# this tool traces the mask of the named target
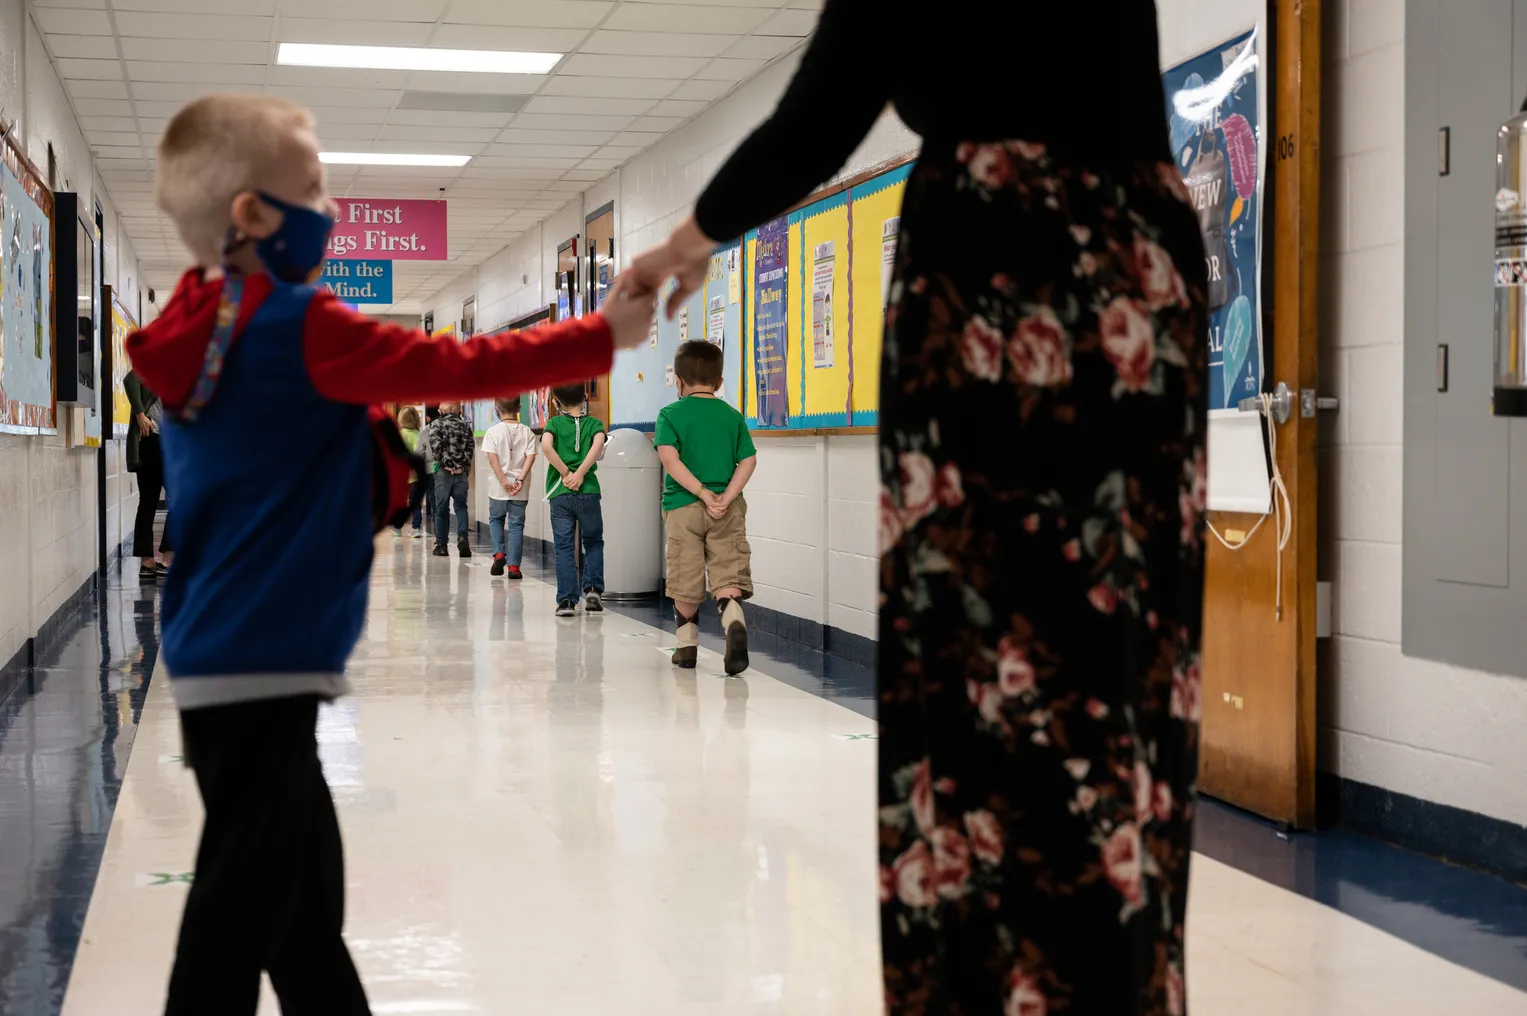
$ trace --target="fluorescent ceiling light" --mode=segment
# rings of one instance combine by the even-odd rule
[[[447,71],[495,73],[546,74],[555,66],[563,54],[554,53],[403,47],[363,46],[291,43],[279,45],[277,63],[282,65],[320,67],[420,71]]]
[[[319,156],[321,163],[339,165],[413,166],[422,167],[461,167],[470,161],[471,156],[463,155],[322,152]]]

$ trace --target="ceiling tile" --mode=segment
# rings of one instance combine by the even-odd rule
[[[604,159],[612,159],[623,162],[642,152],[642,147],[633,146],[609,145],[600,149],[593,157]]]
[[[112,32],[109,16],[101,2],[99,11],[34,6],[32,14],[40,31],[46,34],[97,35],[111,36]]]
[[[257,15],[268,16],[275,13],[275,0],[113,0],[112,7],[118,12],[130,11],[141,12],[204,14]]]
[[[523,130],[607,130],[613,132],[626,129],[634,118],[630,116],[608,115],[593,116],[573,115],[557,115],[522,113],[512,121],[512,127]]]
[[[681,84],[680,79],[662,78],[637,78],[587,77],[559,74],[547,80],[539,95],[646,98],[657,99],[666,97]]]
[[[268,76],[264,79],[271,85],[320,88],[384,89],[396,91],[404,87],[408,79],[409,72],[366,69],[299,67],[279,65],[259,68]]]
[[[129,87],[135,100],[172,103],[177,107],[208,92],[208,86],[190,83],[132,82]],[[245,88],[241,91],[256,91],[259,89]],[[154,114],[157,115],[173,115],[173,111],[168,114]]]
[[[65,80],[66,92],[77,101],[87,99],[119,100],[129,98],[126,83],[120,80],[111,81],[105,80],[75,80]]]
[[[601,0],[478,0],[452,0],[444,20],[449,23],[479,24],[509,26],[564,28],[592,28],[600,23],[616,4]]]
[[[561,171],[572,168],[578,164],[579,158],[562,157],[558,158],[515,156],[505,156],[485,155],[473,160],[472,166],[490,169],[520,169],[542,171]]]
[[[31,6],[35,8],[74,9],[92,9],[105,10],[105,0],[33,0]]]
[[[92,130],[87,133],[87,139],[91,146],[96,148],[113,146],[140,147],[140,140],[138,135],[134,130],[122,131],[123,126],[131,128],[133,123],[129,120],[114,121],[115,129],[103,130]]]
[[[358,20],[331,20],[327,18],[303,17],[282,17],[277,24],[275,39],[279,42],[388,46],[424,46],[428,40],[432,24],[427,22]],[[307,13],[314,13],[318,5],[309,3]]]
[[[545,129],[529,129],[512,127],[500,134],[500,144],[491,147],[489,154],[513,155],[513,151],[498,151],[512,144],[538,144],[603,145],[616,135],[614,130],[571,129],[567,130]]]
[[[320,18],[354,22],[380,21],[423,22],[432,23],[437,21],[449,0],[320,0],[280,0],[280,13],[284,16]]]
[[[694,75],[695,77],[706,80],[719,80],[733,82],[742,82],[766,66],[764,60],[754,60],[721,58],[712,61]]]
[[[549,189],[554,193],[562,194],[575,193],[585,190],[588,182],[575,180],[561,180],[552,184]],[[598,178],[602,179],[604,175],[609,175],[607,170]]]
[[[46,38],[47,48],[55,58],[74,58],[118,60],[116,39],[110,36],[49,34]]]
[[[754,35],[743,39],[726,51],[724,55],[736,58],[770,60],[783,55],[801,44],[802,39],[780,36],[768,36]]]
[[[664,133],[678,126],[682,122],[682,118],[674,117],[647,116],[636,119],[631,125],[631,130],[646,131]]]
[[[567,59],[559,69],[560,74],[603,77],[686,78],[696,73],[706,62],[701,58],[575,54]]]
[[[608,171],[600,170],[591,170],[573,169],[564,174],[563,180],[587,183],[596,182],[608,175]]]
[[[615,136],[610,143],[616,145],[635,148],[639,150],[644,149],[660,140],[665,135],[655,132],[648,132],[626,131]]]
[[[411,141],[437,141],[486,143],[495,140],[500,130],[495,128],[404,125],[389,125],[382,128],[378,137],[382,140]]]
[[[387,109],[391,108],[397,97],[395,92],[372,89],[338,88],[319,88],[288,86],[271,86],[267,91],[303,105],[341,107],[348,106]]]
[[[594,145],[524,144],[495,144],[489,148],[490,154],[475,160],[473,165],[481,164],[486,158],[540,158],[571,159],[575,162],[594,154],[598,146]]]
[[[753,34],[764,36],[780,36],[802,38],[809,36],[814,32],[819,16],[814,10],[795,10],[787,8],[779,11],[754,30]]]
[[[127,61],[128,78],[134,82],[161,82],[227,85],[261,85],[265,83],[266,67],[253,64],[225,64]]]
[[[572,114],[620,114],[635,115],[647,112],[655,105],[652,99],[574,97],[556,96],[538,96],[531,99],[524,109],[529,113]]]
[[[395,125],[405,125],[502,128],[513,117],[513,113],[493,112],[418,110],[396,109],[387,116],[387,123]]]
[[[705,109],[708,103],[700,101],[671,99],[659,103],[650,110],[652,116],[670,117],[685,119],[695,115]]]
[[[119,80],[123,77],[120,63],[116,60],[74,59],[58,59],[56,63],[60,75],[67,79],[102,80]]]
[[[546,80],[544,75],[469,73],[441,71],[417,71],[411,73],[406,87],[416,90],[469,93],[529,95],[535,93]]]
[[[646,3],[624,3],[601,27],[605,29],[661,32],[672,30],[673,26],[681,25],[686,32],[741,35],[749,32],[775,12],[769,7],[708,6],[682,4]]]
[[[212,61],[226,63],[267,64],[270,55],[268,42],[142,38],[123,37],[121,41],[123,56],[129,60],[194,62]]]
[[[385,108],[369,107],[341,107],[318,104],[309,104],[308,108],[320,124],[327,122],[340,122],[358,124],[382,124],[386,118],[389,111]]]
[[[124,124],[130,128],[132,124],[129,105],[124,101],[122,115],[117,116],[95,115],[87,115],[82,111],[79,117],[79,126],[89,135],[97,131],[119,131],[124,129]]]
[[[739,38],[735,35],[703,34],[675,31],[660,32],[599,30],[593,33],[578,50],[583,53],[670,56],[715,57]]]
[[[320,122],[317,132],[320,142],[326,150],[341,150],[339,146],[329,143],[330,141],[345,140],[360,140],[375,141],[380,129],[378,125],[370,124],[355,124],[336,122]]]
[[[144,153],[139,146],[125,147],[118,147],[106,146],[98,147],[92,146],[94,152],[100,159],[126,159],[141,158]]]
[[[721,81],[712,81],[693,79],[684,83],[672,92],[670,97],[676,99],[710,101],[719,98],[732,89],[733,83]]]
[[[156,39],[236,40],[268,42],[271,34],[272,17],[181,13],[174,14],[118,11],[116,15],[117,32],[122,36]]]
[[[429,45],[440,48],[479,49],[566,53],[578,47],[588,33],[584,28],[538,28],[475,24],[442,24],[435,28]]]
[[[802,9],[820,12],[824,6],[825,0],[788,0],[786,6],[792,9]]]

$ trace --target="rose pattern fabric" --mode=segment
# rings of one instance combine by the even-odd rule
[[[1204,544],[1206,319],[1201,239],[1174,167],[1151,165],[1108,170],[1067,165],[1033,143],[961,144],[948,156],[925,151],[909,183],[885,339],[881,405],[880,844],[883,971],[888,1016],[1181,1016],[1185,1011],[1184,922],[1201,703],[1199,647]]]

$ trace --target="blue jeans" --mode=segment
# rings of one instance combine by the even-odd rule
[[[489,503],[490,510],[489,521],[492,548],[495,555],[505,554],[509,566],[517,567],[522,563],[523,539],[528,502],[517,500],[499,500],[490,498]],[[506,549],[506,526],[508,532]]]
[[[435,533],[437,543],[444,545],[447,541],[451,502],[455,501],[458,540],[466,540],[468,531],[467,506],[468,480],[466,474],[452,475],[442,470],[435,474]]]
[[[550,499],[550,515],[554,538],[557,578],[557,599],[559,603],[576,599],[581,592],[604,592],[603,558],[604,554],[603,526],[600,494],[565,493]],[[574,545],[575,525],[580,534],[585,557],[581,584],[579,577]]]

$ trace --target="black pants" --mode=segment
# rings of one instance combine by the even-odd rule
[[[308,696],[194,710],[181,715],[187,760],[195,774],[206,812],[192,886],[186,902],[165,1016],[253,1016],[257,1009],[261,970],[269,973],[284,1016],[355,1016],[370,1013],[367,1000],[343,938],[344,876],[341,837],[333,802],[320,765],[316,740],[317,698]]]
[[[161,493],[164,488],[164,470],[160,438],[156,435],[145,435],[140,439],[138,472],[140,498],[135,517],[133,556],[144,558],[155,558],[154,541],[154,526]],[[159,546],[161,552],[170,550],[168,516]]]

